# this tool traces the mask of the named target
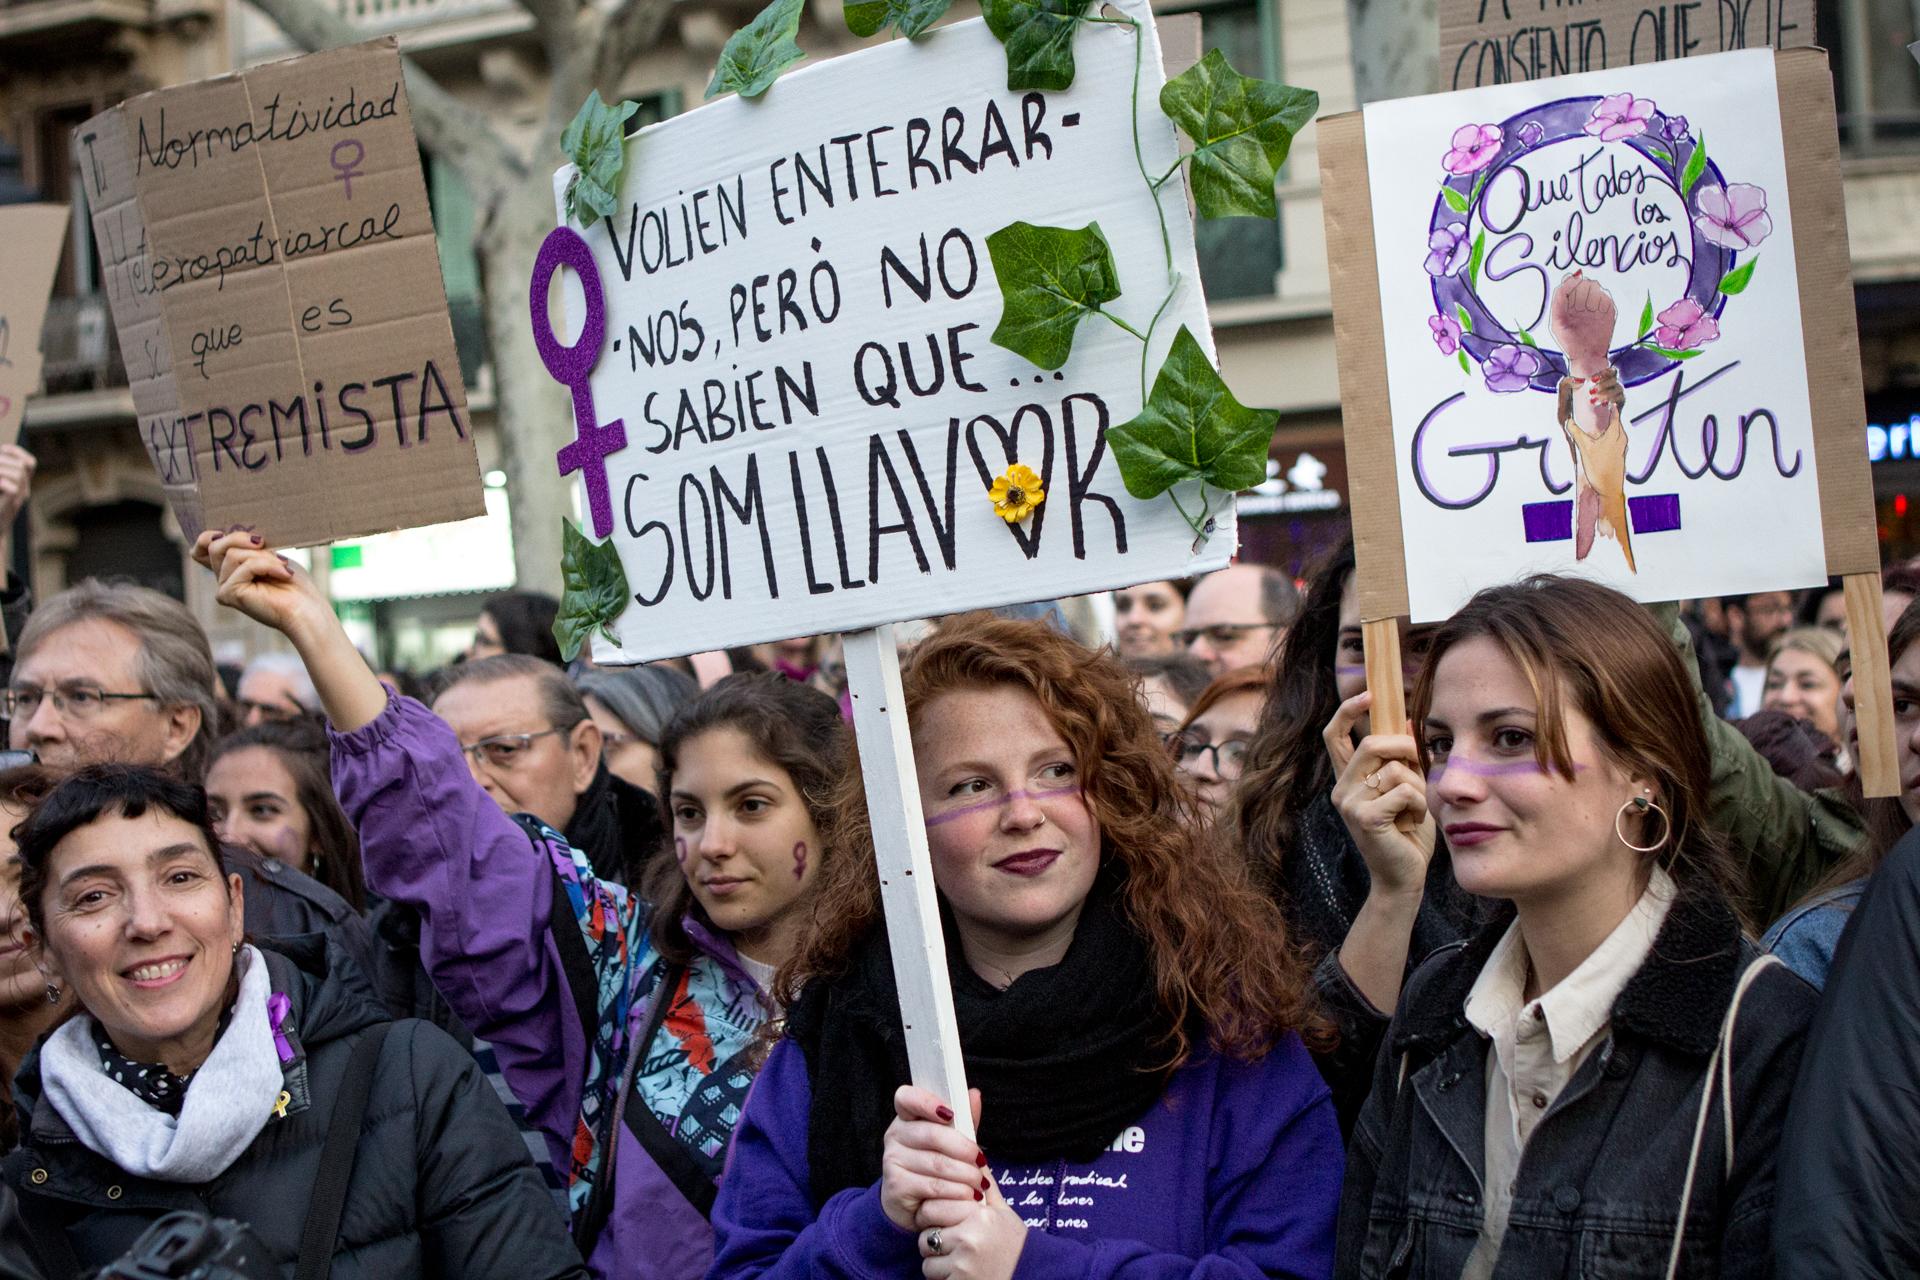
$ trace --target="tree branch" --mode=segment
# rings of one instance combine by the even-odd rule
[[[582,33],[577,24],[577,19],[591,13],[592,0],[577,3],[573,0],[518,0],[519,4],[533,17],[536,30],[549,64],[557,65],[568,58],[579,42]]]
[[[418,137],[431,153],[453,165],[477,194],[500,184],[505,177],[523,178],[528,169],[523,159],[510,147],[482,113],[472,110],[444,89],[410,59],[403,59],[411,114]],[[251,0],[260,11],[275,22],[300,49],[312,51],[361,43],[368,37],[320,0]]]
[[[667,18],[674,5],[674,0],[619,0],[607,15],[597,48],[597,58],[594,69],[594,82],[615,88],[633,60],[640,52],[653,46],[659,39]]]

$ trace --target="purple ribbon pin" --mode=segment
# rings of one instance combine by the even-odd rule
[[[283,1065],[295,1059],[295,1052],[282,1026],[290,1011],[291,1003],[287,994],[275,992],[268,997],[266,1008],[277,1053]]]

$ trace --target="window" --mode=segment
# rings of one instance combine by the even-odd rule
[[[1819,42],[1831,52],[1842,138],[1855,151],[1920,150],[1920,76],[1907,46],[1920,38],[1920,5],[1914,0],[1817,0],[1817,30]]]
[[[1278,222],[1259,218],[1195,219],[1196,242],[1203,285],[1209,301],[1272,296],[1283,258]],[[1277,59],[1267,17],[1260,0],[1224,0],[1220,3],[1178,10],[1200,13],[1204,49],[1219,48],[1233,67],[1244,75],[1271,79],[1276,77]]]

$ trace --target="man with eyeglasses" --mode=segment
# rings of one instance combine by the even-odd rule
[[[1198,579],[1188,597],[1183,628],[1174,633],[1176,643],[1206,665],[1215,678],[1238,667],[1264,665],[1269,662],[1299,607],[1299,594],[1287,576],[1264,565],[1236,564]]]
[[[636,886],[645,863],[665,845],[665,834],[652,793],[612,775],[602,761],[603,735],[563,669],[528,655],[501,655],[467,662],[453,668],[431,707],[456,733],[475,779],[507,814],[529,813],[566,836],[570,844],[586,853],[596,873],[615,882]]]

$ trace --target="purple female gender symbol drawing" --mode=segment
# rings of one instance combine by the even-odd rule
[[[627,445],[622,419],[598,425],[589,380],[605,334],[605,296],[590,250],[584,240],[570,228],[558,227],[548,234],[537,256],[530,289],[532,331],[540,358],[550,375],[572,391],[577,438],[556,453],[560,474],[582,471],[595,537],[609,537],[613,528],[606,459]],[[552,328],[548,308],[549,287],[555,272],[564,265],[578,274],[584,298],[584,319],[579,340],[572,346],[561,345]]]

